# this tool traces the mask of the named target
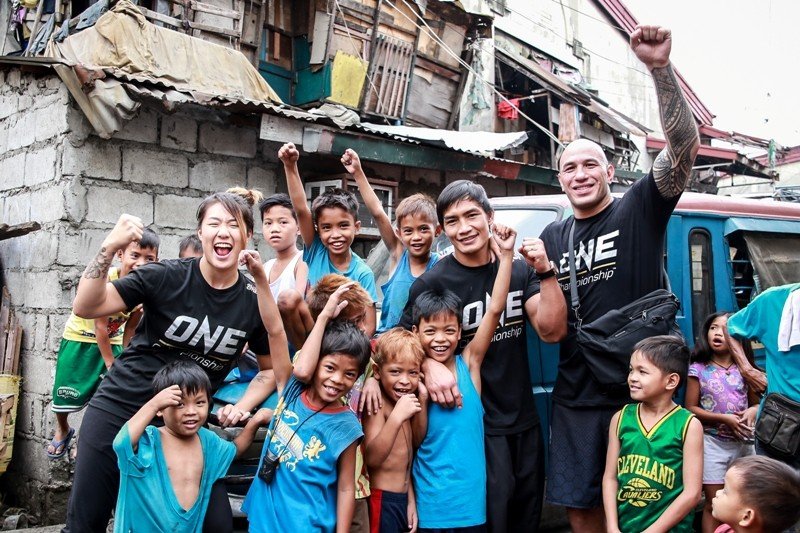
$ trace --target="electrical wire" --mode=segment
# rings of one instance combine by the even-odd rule
[[[396,5],[389,0],[383,0],[392,8],[421,31],[424,31],[461,65],[470,73],[474,75],[476,80],[480,81],[493,91],[492,92],[518,112],[524,118],[530,122],[539,129],[560,146],[564,146],[562,142],[548,129],[538,123],[526,114],[515,105],[498,90],[495,85],[481,77],[471,66],[461,59],[460,55],[456,54],[430,27],[421,15],[405,0],[401,0],[423,24],[425,28],[422,27],[402,11],[398,9]]]

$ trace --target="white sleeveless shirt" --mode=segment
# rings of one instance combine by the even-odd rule
[[[295,266],[302,256],[302,251],[298,252],[287,265],[276,280],[270,283],[270,287],[273,298],[277,301],[278,295],[286,289],[296,289]],[[277,259],[272,259],[265,262],[264,267],[268,277],[274,264]],[[300,292],[302,293],[304,288],[300,288]]]

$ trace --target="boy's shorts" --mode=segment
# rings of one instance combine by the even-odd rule
[[[605,466],[610,420],[619,409],[615,407],[573,408],[553,403],[552,408],[551,429],[546,489],[546,501],[550,504],[580,509],[590,509],[602,506],[602,482]]]
[[[408,493],[396,493],[374,488],[371,488],[371,493],[369,497],[369,511],[370,533],[395,533],[408,531],[408,520],[407,516],[408,498]]]
[[[106,371],[106,367],[98,347],[97,343],[81,342],[62,339],[58,354],[55,377],[52,395],[53,396],[52,409],[55,412],[69,413],[78,411],[84,408],[98,387]],[[123,351],[122,345],[111,345],[112,353],[116,359]]]
[[[703,484],[724,484],[724,477],[732,461],[738,458],[754,454],[755,452],[753,443],[742,441],[736,439],[732,440],[721,439],[709,434],[704,433],[703,439],[704,449]]]

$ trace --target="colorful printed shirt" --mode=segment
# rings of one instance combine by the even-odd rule
[[[689,368],[688,376],[699,379],[700,386],[700,407],[707,411],[720,414],[734,414],[745,410],[748,406],[747,390],[746,385],[737,366],[733,363],[727,370],[713,363],[708,363],[693,363]],[[724,424],[704,426],[704,432],[724,440],[735,440],[736,436],[730,428]]]
[[[97,343],[95,332],[95,319],[85,319],[71,313],[64,330],[63,338],[72,341],[92,343]],[[131,313],[121,312],[108,317],[107,329],[111,345],[121,345],[124,333],[124,327]],[[108,281],[114,281],[119,279],[119,273],[117,267],[112,267],[108,273]]]
[[[284,389],[262,450],[262,460],[268,449],[272,456],[279,457],[279,464],[269,485],[256,475],[241,509],[248,517],[251,532],[305,531],[333,532],[336,527],[338,460],[341,453],[364,435],[358,420],[347,406],[339,405],[318,411],[309,404],[305,393],[306,385],[292,377]]]

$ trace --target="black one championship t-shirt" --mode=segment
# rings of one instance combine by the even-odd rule
[[[485,432],[491,435],[503,435],[521,432],[539,423],[532,390],[527,352],[526,326],[528,317],[524,307],[527,300],[539,292],[539,282],[533,270],[523,260],[514,260],[509,292],[505,309],[481,368],[482,390],[481,396],[485,412],[484,420]],[[460,298],[463,305],[462,334],[457,353],[461,353],[468,342],[474,337],[488,304],[499,266],[497,262],[477,267],[468,267],[459,263],[452,254],[440,260],[431,270],[421,275],[411,287],[407,304],[399,325],[410,330],[412,325],[411,312],[416,298],[427,290],[450,290]]]
[[[615,198],[609,206],[595,216],[577,220],[572,217],[548,225],[541,234],[548,256],[557,263],[559,270],[558,280],[567,303],[569,320],[567,337],[561,342],[558,372],[553,394],[555,402],[572,407],[617,407],[629,402],[630,398],[610,395],[595,381],[576,346],[576,321],[571,306],[568,247],[570,228],[575,219],[574,238],[577,285],[582,320],[587,323],[599,318],[609,311],[620,308],[653,291],[662,287],[662,278],[665,230],[670,217],[678,201],[678,197],[666,201],[658,191],[652,172],[632,186],[620,199]]]
[[[214,390],[220,385],[247,343],[256,354],[268,354],[267,335],[259,314],[255,285],[240,272],[238,281],[231,287],[220,290],[211,287],[202,276],[198,259],[177,259],[148,264],[134,270],[123,278],[112,282],[128,308],[143,304],[143,317],[130,344],[114,363],[90,402],[92,406],[126,418],[133,416],[154,394],[151,382],[157,371],[170,362],[177,360],[192,360],[207,372]]]

